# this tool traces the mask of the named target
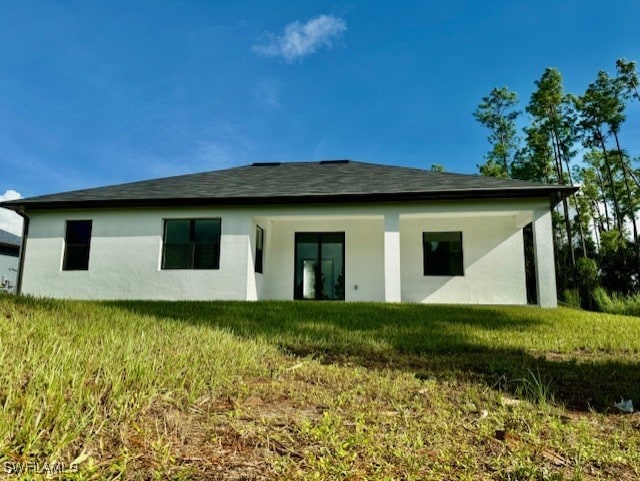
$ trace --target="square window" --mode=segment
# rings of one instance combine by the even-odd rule
[[[183,269],[190,265],[191,261],[191,246],[188,244],[170,245],[165,244],[164,248],[163,265],[163,269]]]
[[[165,223],[163,241],[162,269],[219,269],[219,264],[221,228],[221,219],[167,219]]]
[[[423,270],[425,276],[464,276],[462,240],[462,232],[423,232]]]
[[[172,244],[184,244],[190,241],[191,224],[190,220],[184,220],[167,220],[165,230],[165,243]]]

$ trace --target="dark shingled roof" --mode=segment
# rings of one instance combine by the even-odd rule
[[[20,237],[6,231],[0,229],[0,245],[20,248],[19,247],[21,244],[21,239]]]
[[[424,200],[429,199],[457,199],[521,197],[547,197],[554,203],[578,189],[572,187],[461,174],[441,173],[419,169],[343,160],[335,161],[278,163],[274,162],[259,163],[223,170],[200,173],[87,189],[4,202],[1,206],[16,210],[94,207],[170,205],[257,204]]]

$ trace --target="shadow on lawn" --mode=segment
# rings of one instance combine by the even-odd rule
[[[535,315],[517,315],[526,310],[465,306],[440,306],[290,302],[263,302],[259,303],[219,302],[185,303],[177,302],[139,302],[117,301],[103,304],[163,319],[227,329],[240,337],[265,340],[286,353],[320,358],[324,362],[354,363],[369,368],[386,368],[414,371],[417,377],[456,378],[481,382],[492,388],[515,392],[520,384],[518,380],[535,375],[550,384],[556,401],[573,410],[593,409],[606,412],[622,397],[640,401],[640,364],[634,361],[627,362],[615,361],[593,354],[574,353],[565,355],[491,346],[491,336],[533,329],[540,322]],[[477,336],[479,332],[485,334],[484,341]]]

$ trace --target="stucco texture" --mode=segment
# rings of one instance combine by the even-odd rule
[[[23,272],[22,293],[59,298],[95,299],[242,300],[293,299],[295,234],[299,232],[345,232],[345,301],[391,301],[435,303],[525,304],[526,297],[522,226],[534,221],[538,282],[545,282],[540,305],[555,306],[555,287],[548,201],[538,199],[518,200],[426,202],[371,205],[279,206],[174,208],[133,208],[29,212],[30,224]],[[162,236],[164,218],[221,218],[220,268],[216,270],[161,270]],[[422,269],[422,232],[461,231],[463,240],[464,276],[424,276]],[[66,220],[92,219],[93,227],[88,271],[62,271]],[[255,232],[257,224],[265,230],[264,272],[254,273]]]

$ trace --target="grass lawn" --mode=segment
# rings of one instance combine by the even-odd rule
[[[54,471],[50,479],[210,479],[215,480],[294,479],[422,479],[553,480],[640,479],[640,414],[621,414],[612,403],[632,398],[640,408],[640,317],[518,307],[470,307],[294,302],[237,303],[87,302],[40,300],[0,295],[0,479],[39,479],[40,472]]]

